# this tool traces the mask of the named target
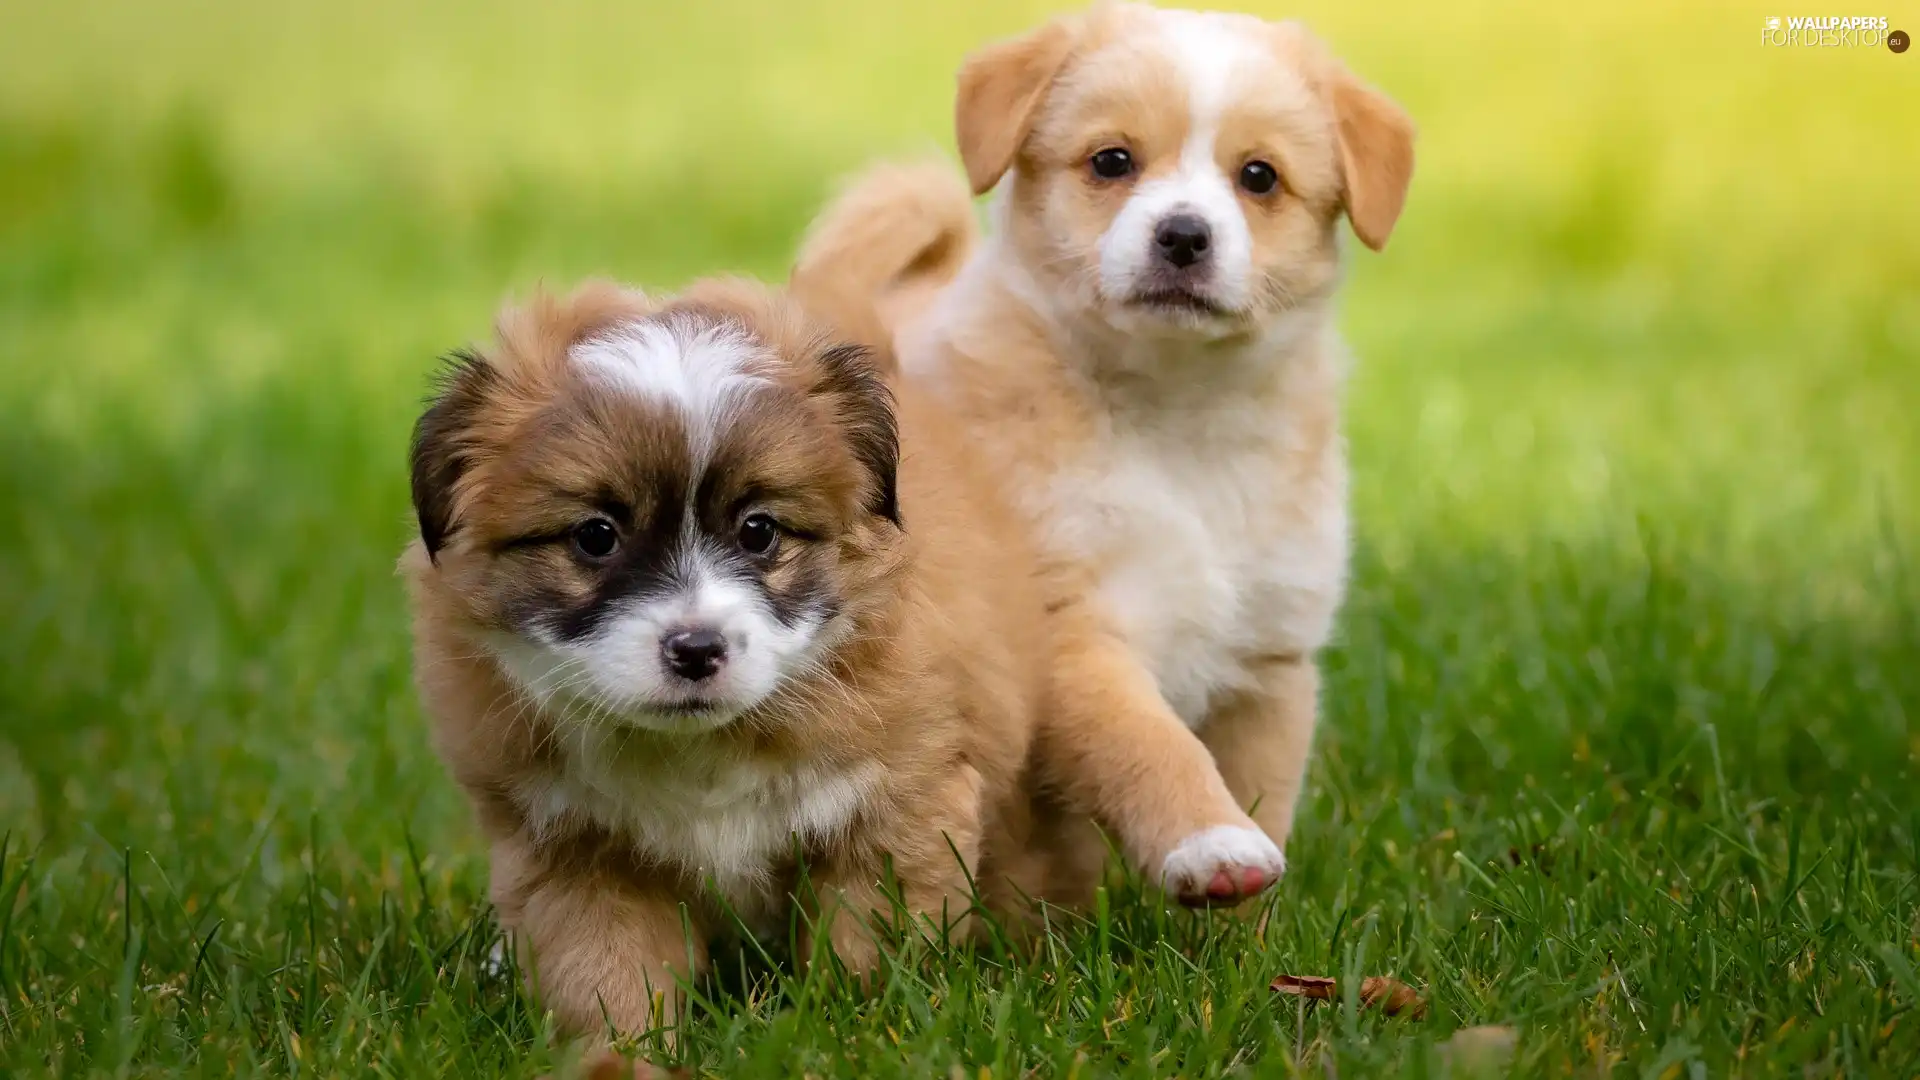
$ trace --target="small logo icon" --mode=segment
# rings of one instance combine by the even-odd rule
[[[1765,29],[1769,31],[1776,31],[1780,29],[1781,25],[1781,17],[1767,17],[1765,21]]]
[[[1909,35],[1905,30],[1895,30],[1888,34],[1886,40],[1888,48],[1895,54],[1905,53],[1912,42]]]

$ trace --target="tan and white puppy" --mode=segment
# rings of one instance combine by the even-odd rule
[[[1400,213],[1412,172],[1414,128],[1401,108],[1353,76],[1298,24],[1111,2],[976,52],[961,70],[956,115],[959,148],[974,193],[995,189],[992,234],[975,243],[969,194],[945,169],[893,167],[867,175],[821,217],[798,265],[866,283],[894,320],[907,382],[931,388],[965,416],[1042,537],[1049,607],[1058,642],[1053,711],[1035,752],[1046,774],[1096,811],[1134,859],[1185,899],[1238,899],[1279,875],[1316,720],[1317,651],[1330,637],[1348,559],[1347,477],[1337,419],[1344,358],[1333,324],[1341,216],[1370,248],[1384,245]]]
[[[491,843],[492,897],[503,923],[529,951],[539,990],[566,1030],[641,1032],[672,1014],[674,978],[701,969],[705,943],[742,917],[753,930],[784,926],[803,862],[840,958],[862,971],[878,957],[864,917],[889,906],[883,884],[891,872],[910,911],[951,928],[969,909],[972,877],[989,903],[1017,915],[1021,894],[1045,897],[1069,866],[1032,847],[1024,755],[1045,684],[1044,623],[1026,531],[951,420],[912,387],[893,398],[863,348],[802,304],[749,282],[705,282],[668,301],[602,283],[504,312],[492,348],[461,354],[415,433],[412,488],[421,536],[401,560],[414,605],[418,681],[440,750]]]

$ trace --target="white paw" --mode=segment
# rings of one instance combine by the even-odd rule
[[[1214,826],[1191,835],[1180,842],[1166,858],[1161,869],[1161,887],[1185,905],[1235,904],[1263,891],[1284,875],[1286,864],[1282,851],[1259,829],[1239,826]]]

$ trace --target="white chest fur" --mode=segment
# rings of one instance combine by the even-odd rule
[[[1098,594],[1109,616],[1153,672],[1165,699],[1190,727],[1200,726],[1217,694],[1250,685],[1249,660],[1314,650],[1327,640],[1343,589],[1348,550],[1345,471],[1337,444],[1314,454],[1268,406],[1249,401],[1175,416],[1147,414],[1147,423],[1111,415],[1098,436],[1040,486],[1048,505],[1035,507],[1052,550],[1098,570]]]
[[[586,820],[628,840],[638,852],[714,883],[723,897],[750,919],[778,898],[769,891],[793,855],[796,837],[804,845],[830,839],[846,831],[882,777],[875,763],[846,768],[745,759],[689,742],[662,753],[657,743],[641,749],[617,732],[585,731],[568,737],[561,770],[521,792],[535,830],[562,828],[570,818]]]

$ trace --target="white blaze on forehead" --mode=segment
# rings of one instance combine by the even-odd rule
[[[1214,300],[1229,308],[1247,303],[1252,254],[1252,238],[1236,193],[1235,163],[1221,163],[1217,145],[1224,115],[1234,103],[1239,73],[1272,63],[1259,43],[1260,21],[1248,16],[1192,11],[1154,10],[1162,51],[1173,64],[1188,101],[1187,134],[1174,170],[1141,183],[1107,230],[1101,244],[1101,282],[1108,296],[1124,298],[1156,257],[1154,233],[1158,223],[1177,212],[1195,213],[1208,223],[1211,234]]]
[[[1265,28],[1261,21],[1250,16],[1210,12],[1164,10],[1156,12],[1166,53],[1176,66],[1184,84],[1194,124],[1190,135],[1207,134],[1210,160],[1212,136],[1217,134],[1220,118],[1233,102],[1235,76],[1245,69],[1274,63],[1259,40]]]
[[[697,465],[703,465],[745,398],[756,388],[765,384],[766,351],[738,328],[722,324],[698,324],[684,318],[629,323],[576,346],[569,355],[581,369],[620,389],[676,407],[685,415]]]

